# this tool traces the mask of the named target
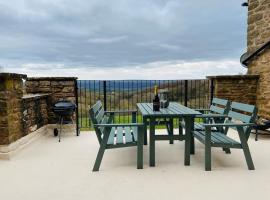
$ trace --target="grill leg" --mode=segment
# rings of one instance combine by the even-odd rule
[[[60,119],[60,126],[59,139],[59,143],[61,140],[62,129],[63,121],[63,116],[61,116]]]

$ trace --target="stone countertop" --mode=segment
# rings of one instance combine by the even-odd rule
[[[23,95],[22,99],[38,99],[43,97],[47,97],[51,94],[47,93],[45,94],[27,94]]]

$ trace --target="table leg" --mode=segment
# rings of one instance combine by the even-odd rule
[[[178,118],[179,128],[179,135],[182,136],[183,136],[183,128],[181,122],[182,124],[182,118],[180,118],[179,120]]]
[[[195,141],[193,132],[194,130],[194,119],[195,118],[191,117],[190,126],[191,133],[190,134],[191,141],[189,142],[191,142],[190,147],[190,154],[194,155],[195,153]]]
[[[173,136],[173,118],[170,118],[169,121],[169,135],[172,136]],[[170,144],[173,144],[174,142],[173,138],[171,136],[170,140]]]
[[[150,160],[150,166],[155,166],[155,118],[150,118],[150,149],[149,147],[150,153],[150,158],[149,156]]]
[[[190,155],[191,145],[192,131],[192,127],[194,123],[194,118],[190,117],[186,117],[184,118],[186,126],[185,141],[185,163],[183,164],[188,165],[190,165]]]
[[[145,117],[143,117],[144,131],[144,145],[147,145],[147,118]]]

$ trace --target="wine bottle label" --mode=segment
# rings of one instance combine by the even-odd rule
[[[160,102],[153,102],[153,110],[155,111],[159,111],[160,109]]]

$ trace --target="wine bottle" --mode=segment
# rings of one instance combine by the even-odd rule
[[[153,107],[154,112],[155,111],[159,111],[160,109],[160,99],[159,99],[157,86],[155,84],[154,90],[155,88],[154,92]]]

